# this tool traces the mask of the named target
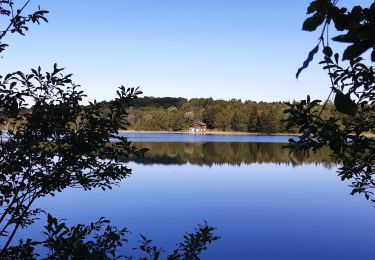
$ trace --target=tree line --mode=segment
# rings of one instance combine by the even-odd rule
[[[283,102],[269,102],[241,101],[240,99],[222,100],[215,100],[211,98],[193,98],[189,100],[181,97],[149,97],[139,97],[126,109],[128,124],[124,127],[128,130],[143,131],[187,131],[194,122],[204,122],[207,126],[208,130],[217,131],[230,131],[268,134],[283,133],[287,134],[298,133],[298,127],[287,127],[287,119],[289,114],[284,112],[288,107],[287,103]],[[98,109],[97,116],[103,120],[107,118],[111,106],[114,101],[104,101],[84,106],[87,110],[95,106]],[[321,118],[328,118],[338,113],[335,109],[333,103],[328,102],[321,114]],[[21,124],[24,118],[33,113],[34,106],[22,109],[19,114],[21,117],[12,125],[17,125]],[[9,127],[10,121],[6,124],[0,122],[0,128],[5,132]],[[84,116],[78,114],[76,121],[81,122]],[[321,106],[317,106],[315,110],[321,110]],[[343,120],[342,124],[346,124]],[[294,101],[291,103],[298,103]]]
[[[241,101],[240,99],[222,100],[215,100],[211,98],[193,98],[189,100],[185,98],[161,97],[144,97],[137,99],[132,107],[128,111],[128,120],[130,124],[127,129],[134,130],[157,131],[186,131],[195,122],[204,122],[209,130],[226,131],[236,131],[256,133],[292,133],[297,132],[297,129],[287,129],[285,120],[288,116],[283,112],[288,106],[283,102],[267,102]],[[330,116],[333,112],[333,104],[328,103],[323,116]]]

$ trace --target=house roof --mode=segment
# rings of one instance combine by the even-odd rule
[[[194,122],[193,125],[208,126],[203,122]]]

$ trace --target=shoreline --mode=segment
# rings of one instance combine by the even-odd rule
[[[202,135],[228,135],[249,136],[300,136],[300,134],[296,133],[269,133],[271,134],[263,133],[244,132],[228,131],[209,131],[200,133],[200,132],[179,131],[156,131],[136,130],[119,130],[119,133],[135,133],[156,134],[181,134]]]
[[[201,135],[224,135],[245,136],[301,136],[301,134],[297,133],[272,133],[266,134],[268,133],[247,132],[227,131],[209,131],[201,133],[200,132],[178,131],[157,131],[137,130],[120,130],[117,132],[122,133],[134,133],[155,134],[180,134]],[[375,134],[369,133],[365,133],[364,136],[368,138],[375,138]]]

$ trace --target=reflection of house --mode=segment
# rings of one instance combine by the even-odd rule
[[[207,125],[205,123],[201,122],[195,122],[195,124],[194,122],[190,128],[189,127],[189,132],[205,132],[207,129]]]

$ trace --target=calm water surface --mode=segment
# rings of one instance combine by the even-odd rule
[[[129,140],[135,142],[269,142],[273,143],[278,142],[287,142],[291,138],[296,138],[289,136],[264,136],[242,135],[221,135],[199,134],[184,134],[162,133],[121,133],[120,135],[128,137]]]
[[[207,252],[202,255],[202,259],[375,259],[373,248],[375,241],[375,209],[360,196],[349,196],[350,190],[347,183],[341,182],[335,173],[337,166],[330,160],[329,151],[324,151],[307,159],[301,154],[294,155],[289,159],[287,150],[281,148],[288,137],[167,135],[133,135],[131,137],[139,146],[151,148],[144,160],[134,159],[127,163],[133,170],[133,175],[111,191],[96,190],[88,192],[71,189],[66,190],[53,198],[43,198],[37,204],[60,218],[65,218],[72,224],[92,222],[102,216],[109,218],[115,225],[127,227],[133,232],[129,238],[132,246],[138,239],[138,233],[142,233],[164,248],[169,254],[175,247],[175,243],[181,241],[184,231],[193,231],[194,226],[206,219],[209,224],[218,228],[217,233],[222,238],[211,246]],[[32,235],[36,237],[41,236],[37,225],[23,232],[22,236]]]

